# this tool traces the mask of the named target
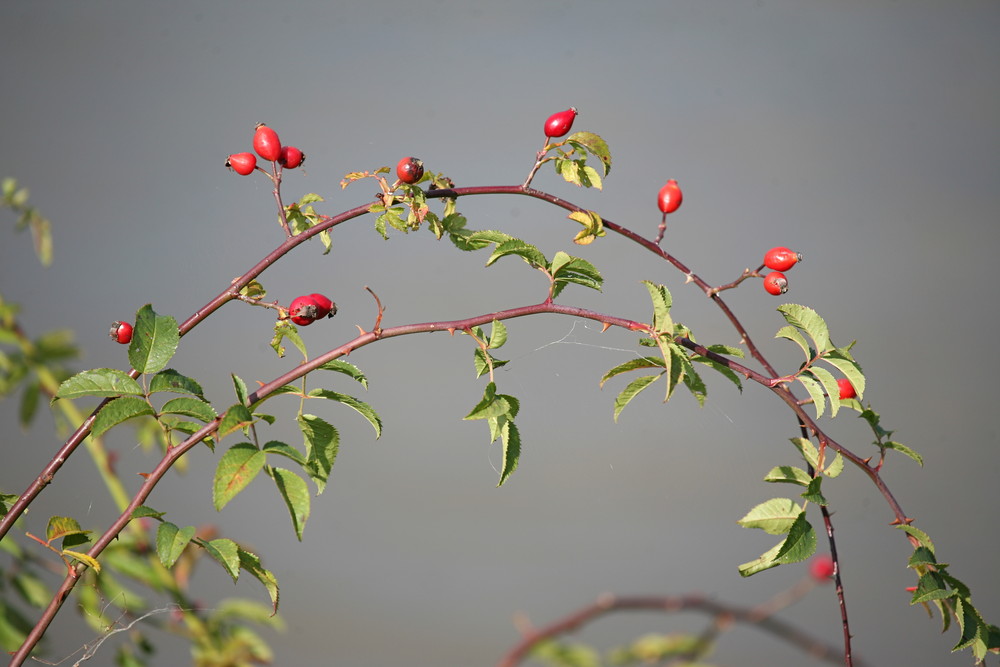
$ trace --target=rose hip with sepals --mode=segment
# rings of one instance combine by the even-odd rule
[[[112,325],[109,332],[110,337],[116,342],[123,344],[129,344],[132,338],[133,332],[133,326],[127,322],[115,321]]]
[[[764,265],[771,269],[778,271],[786,271],[793,267],[795,264],[803,259],[802,255],[785,247],[775,247],[766,252],[764,259]]]
[[[421,179],[424,173],[423,163],[420,159],[413,157],[404,157],[398,163],[396,169],[397,176],[400,181],[407,184],[415,184]]]
[[[553,114],[546,120],[544,128],[546,138],[556,138],[564,136],[571,130],[574,121],[578,113],[576,107],[570,107],[569,109]]]
[[[333,317],[337,312],[336,304],[324,295],[318,293],[314,293],[309,295],[309,296],[315,303],[317,310],[317,319],[325,317]]]
[[[292,301],[288,309],[289,317],[294,324],[302,326],[307,326],[320,317],[320,309],[316,302],[312,296],[299,296]]]
[[[837,380],[839,392],[839,399],[844,400],[851,399],[856,397],[856,391],[852,383],[846,378],[841,378]]]
[[[261,158],[270,161],[275,161],[279,159],[281,152],[281,144],[277,132],[263,123],[259,123],[256,128],[253,140],[253,148]]]
[[[658,206],[662,213],[667,214],[675,212],[680,206],[683,200],[683,194],[676,180],[670,179],[660,190],[658,196]]]
[[[230,155],[227,160],[226,166],[241,175],[248,175],[254,171],[256,167],[256,156],[248,152],[244,152]]]
[[[788,282],[786,277],[782,272],[774,271],[765,276],[763,282],[765,290],[772,295],[781,295],[788,291]]]
[[[283,146],[280,151],[278,159],[279,164],[286,168],[293,169],[301,165],[304,161],[306,156],[300,149],[292,146]]]

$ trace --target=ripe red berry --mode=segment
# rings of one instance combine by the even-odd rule
[[[320,317],[318,305],[311,296],[299,296],[292,301],[288,310],[291,321],[297,325],[303,326],[307,326]]]
[[[317,319],[325,317],[333,317],[337,312],[336,304],[324,295],[318,293],[314,293],[309,295],[309,296],[315,303],[317,310]]]
[[[662,213],[667,214],[675,212],[681,205],[683,198],[683,194],[676,180],[670,179],[660,190],[658,196],[658,206]]]
[[[801,254],[784,247],[774,247],[765,253],[764,264],[769,268],[778,271],[787,271],[803,258]]]
[[[564,111],[558,112],[552,115],[546,120],[544,128],[546,138],[562,137],[569,132],[578,113],[576,107],[572,107]]]
[[[281,145],[277,132],[262,123],[257,125],[253,141],[253,148],[261,158],[270,161],[275,161],[279,159],[281,152]]]
[[[292,169],[296,168],[304,162],[306,155],[299,149],[292,146],[283,146],[280,151],[278,160],[281,165],[287,168]]]
[[[109,334],[114,341],[123,344],[129,344],[132,338],[133,332],[133,326],[127,322],[115,321],[111,327]]]
[[[855,398],[857,394],[855,389],[851,382],[846,378],[841,378],[836,381],[839,389],[839,398],[843,400]]]
[[[788,282],[786,277],[782,272],[774,271],[765,276],[763,283],[766,291],[773,295],[780,295],[785,293],[788,288]]]
[[[400,181],[407,184],[415,184],[421,179],[424,173],[423,162],[417,158],[413,157],[404,157],[398,163],[396,169],[397,176]]]
[[[241,175],[248,175],[253,172],[256,167],[256,156],[248,152],[244,152],[231,155],[227,158],[226,166]]]
[[[816,555],[810,562],[809,567],[810,576],[818,583],[824,583],[828,582],[835,572],[835,565],[833,559],[827,554]]]

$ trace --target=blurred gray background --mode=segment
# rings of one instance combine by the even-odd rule
[[[572,105],[581,110],[574,129],[597,132],[609,142],[615,162],[603,192],[583,192],[544,169],[534,184],[652,237],[659,219],[654,196],[667,178],[679,179],[686,198],[663,243],[711,283],[729,282],[776,244],[804,252],[786,300],[768,296],[755,282],[725,296],[763,349],[787,373],[797,368],[799,351],[771,337],[784,322],[774,308],[785,301],[809,304],[828,320],[838,345],[856,339],[873,406],[898,439],[925,455],[925,468],[892,456],[884,475],[915,524],[928,532],[989,621],[1000,619],[997,547],[996,307],[1000,149],[1000,6],[995,2],[780,1],[228,3],[8,2],[0,19],[0,176],[13,176],[32,189],[32,203],[54,222],[55,264],[43,271],[4,213],[0,237],[0,290],[23,305],[22,323],[30,332],[73,326],[86,355],[79,366],[128,368],[125,349],[108,341],[107,328],[145,303],[182,321],[282,240],[268,183],[224,170],[226,155],[249,149],[254,123],[265,121],[309,156],[304,169],[286,174],[286,201],[317,191],[328,215],[365,203],[375,191],[370,181],[339,189],[344,173],[390,165],[411,153],[463,185],[520,184],[531,165],[547,115]],[[708,373],[709,401],[703,410],[684,392],[664,407],[659,388],[639,397],[614,425],[611,404],[624,379],[598,390],[600,374],[636,354],[635,336],[571,318],[549,316],[511,322],[498,388],[521,398],[522,466],[503,488],[495,488],[501,453],[483,424],[461,420],[481,396],[469,339],[438,334],[391,340],[350,356],[370,377],[369,400],[386,421],[381,441],[355,413],[334,405],[308,406],[341,429],[341,451],[329,485],[298,544],[282,503],[263,479],[218,515],[209,504],[216,455],[196,449],[188,475],[172,475],[149,500],[178,524],[216,523],[226,535],[257,548],[281,583],[286,634],[266,633],[284,665],[488,665],[516,641],[515,613],[544,625],[605,593],[706,593],[720,600],[752,606],[799,579],[806,567],[790,565],[742,580],[735,567],[768,549],[775,539],[734,523],[756,502],[796,492],[759,481],[772,465],[795,463],[792,416],[769,393],[751,386],[743,393]],[[485,253],[461,253],[424,232],[380,240],[367,217],[337,228],[331,255],[309,243],[261,276],[271,299],[324,291],[341,306],[337,318],[302,330],[312,355],[332,348],[374,321],[369,284],[387,307],[384,325],[463,317],[542,300],[545,281],[512,258],[484,270]],[[825,488],[833,508],[856,652],[876,665],[966,665],[971,654],[948,654],[957,637],[908,603],[908,548],[881,496],[859,472],[852,470]],[[570,243],[579,226],[538,201],[509,197],[459,200],[472,229],[494,228],[589,258],[608,278],[602,295],[571,285],[560,301],[643,320],[651,310],[641,279],[665,282],[675,296],[674,314],[704,342],[739,342],[722,315],[672,268],[612,234],[585,249]],[[295,366],[296,352],[278,360],[270,349],[271,315],[232,303],[187,336],[171,366],[197,377],[219,407],[233,402],[229,373],[264,382]],[[68,464],[28,517],[27,530],[42,531],[50,514],[71,514],[96,529],[113,514],[89,461],[82,453]],[[16,400],[0,403],[4,431],[0,488],[20,493],[60,443],[47,413],[26,434],[16,427]],[[745,626],[725,635],[713,660],[730,665],[810,664],[806,657]],[[645,633],[699,629],[702,619],[637,614],[601,621],[579,635],[605,649]],[[830,586],[800,602],[784,616],[835,645],[842,641],[836,599]],[[249,576],[236,585],[208,563],[196,581],[207,606],[232,595],[266,598]],[[93,636],[70,610],[52,628],[52,660],[66,655]],[[125,427],[107,437],[127,475],[153,467]],[[873,452],[861,421],[846,412],[828,431],[857,452]],[[188,661],[185,644],[160,636],[162,666]],[[299,443],[287,418],[261,436]],[[357,385],[334,376],[310,382],[357,394]],[[295,400],[275,399],[270,410],[290,419]]]

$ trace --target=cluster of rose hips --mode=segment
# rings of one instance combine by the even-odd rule
[[[802,255],[785,247],[774,247],[765,253],[764,266],[774,270],[764,277],[763,287],[769,294],[776,295],[784,294],[788,288],[788,281],[783,272],[789,270],[798,262],[802,260]]]
[[[299,149],[293,146],[282,146],[276,131],[261,122],[256,128],[253,140],[253,148],[260,157],[267,161],[274,162],[285,168],[293,169],[301,165],[305,159],[305,154]],[[240,175],[248,175],[257,169],[257,158],[253,153],[245,152],[230,155],[225,165]]]
[[[291,303],[288,309],[289,318],[295,325],[306,326],[319,319],[326,317],[333,317],[337,312],[336,304],[324,295],[318,293],[314,293],[309,295],[296,297]]]

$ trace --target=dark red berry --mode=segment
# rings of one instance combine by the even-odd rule
[[[256,156],[247,152],[230,155],[227,160],[226,166],[241,175],[248,175],[253,172],[256,167]]]
[[[803,258],[801,254],[793,251],[785,247],[774,247],[765,253],[764,264],[769,268],[778,271],[787,271]]]
[[[302,326],[307,326],[320,317],[319,308],[314,299],[310,296],[299,296],[292,301],[289,307],[289,317],[294,324]]]
[[[304,162],[306,156],[302,151],[295,147],[291,146],[283,146],[281,149],[278,160],[281,165],[287,168],[292,169],[296,168]]]
[[[676,180],[670,179],[660,190],[658,196],[658,206],[662,213],[667,214],[675,212],[680,206],[683,200],[683,194]]]
[[[846,378],[839,378],[837,382],[839,390],[839,399],[844,400],[854,398],[857,396],[856,391],[852,383]]]
[[[337,312],[336,304],[324,295],[318,293],[314,293],[308,296],[314,301],[317,308],[317,319],[325,317],[333,317]]]
[[[575,119],[578,114],[576,107],[572,107],[564,111],[558,112],[552,115],[546,120],[544,128],[546,138],[562,137],[567,134],[571,129]]]
[[[133,326],[127,322],[115,321],[111,327],[109,334],[114,341],[123,344],[129,344],[132,338],[133,332]]]
[[[253,141],[253,148],[261,158],[270,161],[275,161],[279,159],[281,152],[281,145],[277,132],[262,123],[257,125]]]
[[[788,288],[788,282],[786,277],[782,272],[774,271],[765,276],[763,283],[766,291],[773,295],[780,295],[785,293]]]
[[[423,162],[417,158],[413,157],[404,157],[398,163],[396,169],[397,176],[400,181],[407,184],[415,184],[421,179],[424,173]]]
[[[814,556],[809,565],[810,576],[818,583],[824,583],[828,582],[835,572],[835,565],[833,559],[827,554]]]

